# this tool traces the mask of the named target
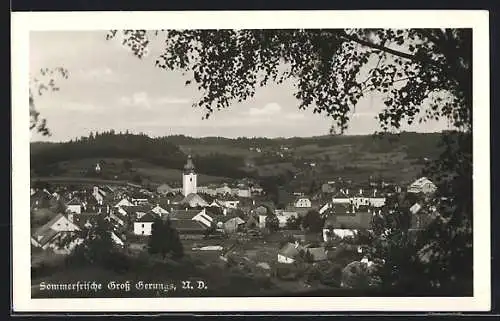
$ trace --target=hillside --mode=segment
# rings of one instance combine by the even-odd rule
[[[330,136],[283,138],[270,139],[264,138],[242,138],[232,139],[220,137],[195,138],[183,136],[170,136],[158,138],[152,138],[145,135],[123,134],[107,132],[63,143],[31,143],[32,176],[50,176],[56,175],[77,177],[88,175],[97,162],[104,163],[106,168],[105,175],[110,179],[163,181],[178,181],[188,153],[192,154],[202,183],[214,182],[247,176],[256,178],[271,177],[285,177],[283,183],[289,183],[293,180],[293,185],[305,187],[318,182],[341,177],[353,180],[366,180],[371,176],[396,181],[407,181],[418,175],[425,163],[437,157],[440,153],[440,133],[416,133],[406,132],[399,135],[369,136]]]

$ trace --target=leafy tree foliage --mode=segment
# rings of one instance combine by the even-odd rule
[[[279,221],[275,214],[268,214],[265,219],[265,227],[270,230],[268,231],[274,232],[279,230]]]
[[[360,289],[364,289],[378,285],[378,278],[372,274],[372,269],[368,265],[359,261],[355,261],[350,263],[343,269],[342,274],[342,287]]]
[[[96,132],[91,135],[73,140],[69,142],[53,144],[50,148],[42,148],[33,150],[31,154],[32,167],[35,173],[42,175],[50,174],[57,175],[60,171],[57,166],[58,162],[88,158],[131,158],[142,159],[156,165],[164,166],[169,168],[182,169],[186,161],[186,155],[180,150],[178,146],[170,142],[169,137],[152,138],[143,134],[116,133],[112,130],[101,133]],[[213,155],[198,156],[193,159],[198,173],[235,178],[252,176],[239,168],[243,161],[237,157],[221,154],[211,154]],[[104,171],[96,174],[94,165],[87,170],[89,176],[105,175],[106,166],[102,166]],[[131,161],[124,161],[123,168],[129,172],[133,171]],[[140,176],[134,180],[139,183]]]
[[[73,250],[66,260],[68,264],[80,265],[84,264],[97,265],[107,268],[120,269],[125,267],[120,264],[123,263],[122,256],[111,237],[112,228],[108,221],[103,219],[99,219],[90,224],[91,226],[81,228],[81,230],[76,232],[72,237],[65,238],[59,246],[66,246],[76,239],[80,239],[83,241],[75,246]]]
[[[152,226],[152,230],[148,242],[148,252],[151,254],[158,254],[165,258],[170,253],[173,258],[179,258],[183,257],[184,253],[182,244],[180,240],[179,235],[176,229],[172,227],[170,221],[168,220],[165,221],[157,217]]]
[[[168,70],[180,70],[185,74],[190,73],[186,85],[194,84],[203,94],[195,106],[205,108],[207,118],[215,111],[231,106],[233,102],[246,100],[254,95],[256,88],[274,82],[280,83],[291,78],[295,84],[295,96],[299,101],[299,108],[304,109],[312,107],[314,112],[324,112],[334,120],[337,133],[346,130],[350,115],[361,98],[374,91],[384,94],[386,107],[378,117],[384,129],[399,128],[403,119],[410,123],[445,116],[457,127],[470,129],[472,110],[472,79],[471,74],[472,30],[468,29],[367,29],[257,30],[171,30],[151,33],[144,30],[120,30],[124,45],[129,47],[140,59],[147,51],[147,47],[153,37],[164,36],[164,51],[156,61],[157,67]],[[113,39],[120,31],[114,30],[107,35],[107,39]]]
[[[59,91],[59,87],[56,84],[56,80],[58,76],[64,79],[68,79],[68,72],[65,68],[59,67],[54,69],[44,68],[40,69],[39,73],[37,76],[30,78],[29,99],[30,130],[35,130],[45,136],[50,136],[50,131],[47,125],[47,119],[40,117],[40,112],[36,108],[36,102],[37,98],[42,96],[46,91]]]
[[[302,221],[302,217],[300,216],[294,217],[296,216],[292,216],[288,218],[286,222],[286,228],[292,230],[299,229],[301,225]]]
[[[306,214],[303,219],[302,224],[303,227],[311,232],[318,233],[322,231],[323,230],[324,220],[323,220],[318,212],[314,210],[309,210]]]

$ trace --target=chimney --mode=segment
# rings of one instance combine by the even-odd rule
[[[359,191],[359,192],[360,197],[363,193],[363,189],[360,188]]]

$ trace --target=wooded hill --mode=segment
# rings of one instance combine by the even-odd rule
[[[234,138],[214,137],[196,138],[180,135],[152,138],[144,134],[117,133],[110,131],[102,133],[92,133],[88,136],[60,143],[31,142],[31,153],[32,175],[39,176],[61,175],[58,165],[62,162],[74,162],[84,159],[123,159],[125,167],[130,167],[126,160],[136,160],[164,168],[182,170],[188,153],[192,154],[199,174],[230,178],[277,176],[286,172],[302,172],[304,160],[314,161],[321,165],[316,171],[321,173],[323,167],[324,179],[328,178],[325,171],[331,171],[332,175],[338,175],[344,172],[362,173],[391,171],[422,163],[424,159],[432,159],[437,157],[441,150],[439,144],[441,135],[437,133],[422,133],[404,132],[398,135],[330,136],[284,138]],[[246,165],[250,160],[256,165],[251,168]],[[287,151],[282,155],[277,155],[283,151],[284,146]],[[259,148],[262,152],[257,153],[254,148]]]

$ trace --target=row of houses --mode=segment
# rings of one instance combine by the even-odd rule
[[[257,185],[249,185],[242,183],[235,186],[231,186],[226,183],[219,186],[215,185],[201,186],[196,186],[196,192],[202,194],[213,196],[229,195],[242,198],[250,198],[257,195],[262,195],[263,191],[263,188]],[[156,188],[156,192],[160,195],[179,194],[183,192],[183,187],[174,187],[166,183],[163,183]]]

